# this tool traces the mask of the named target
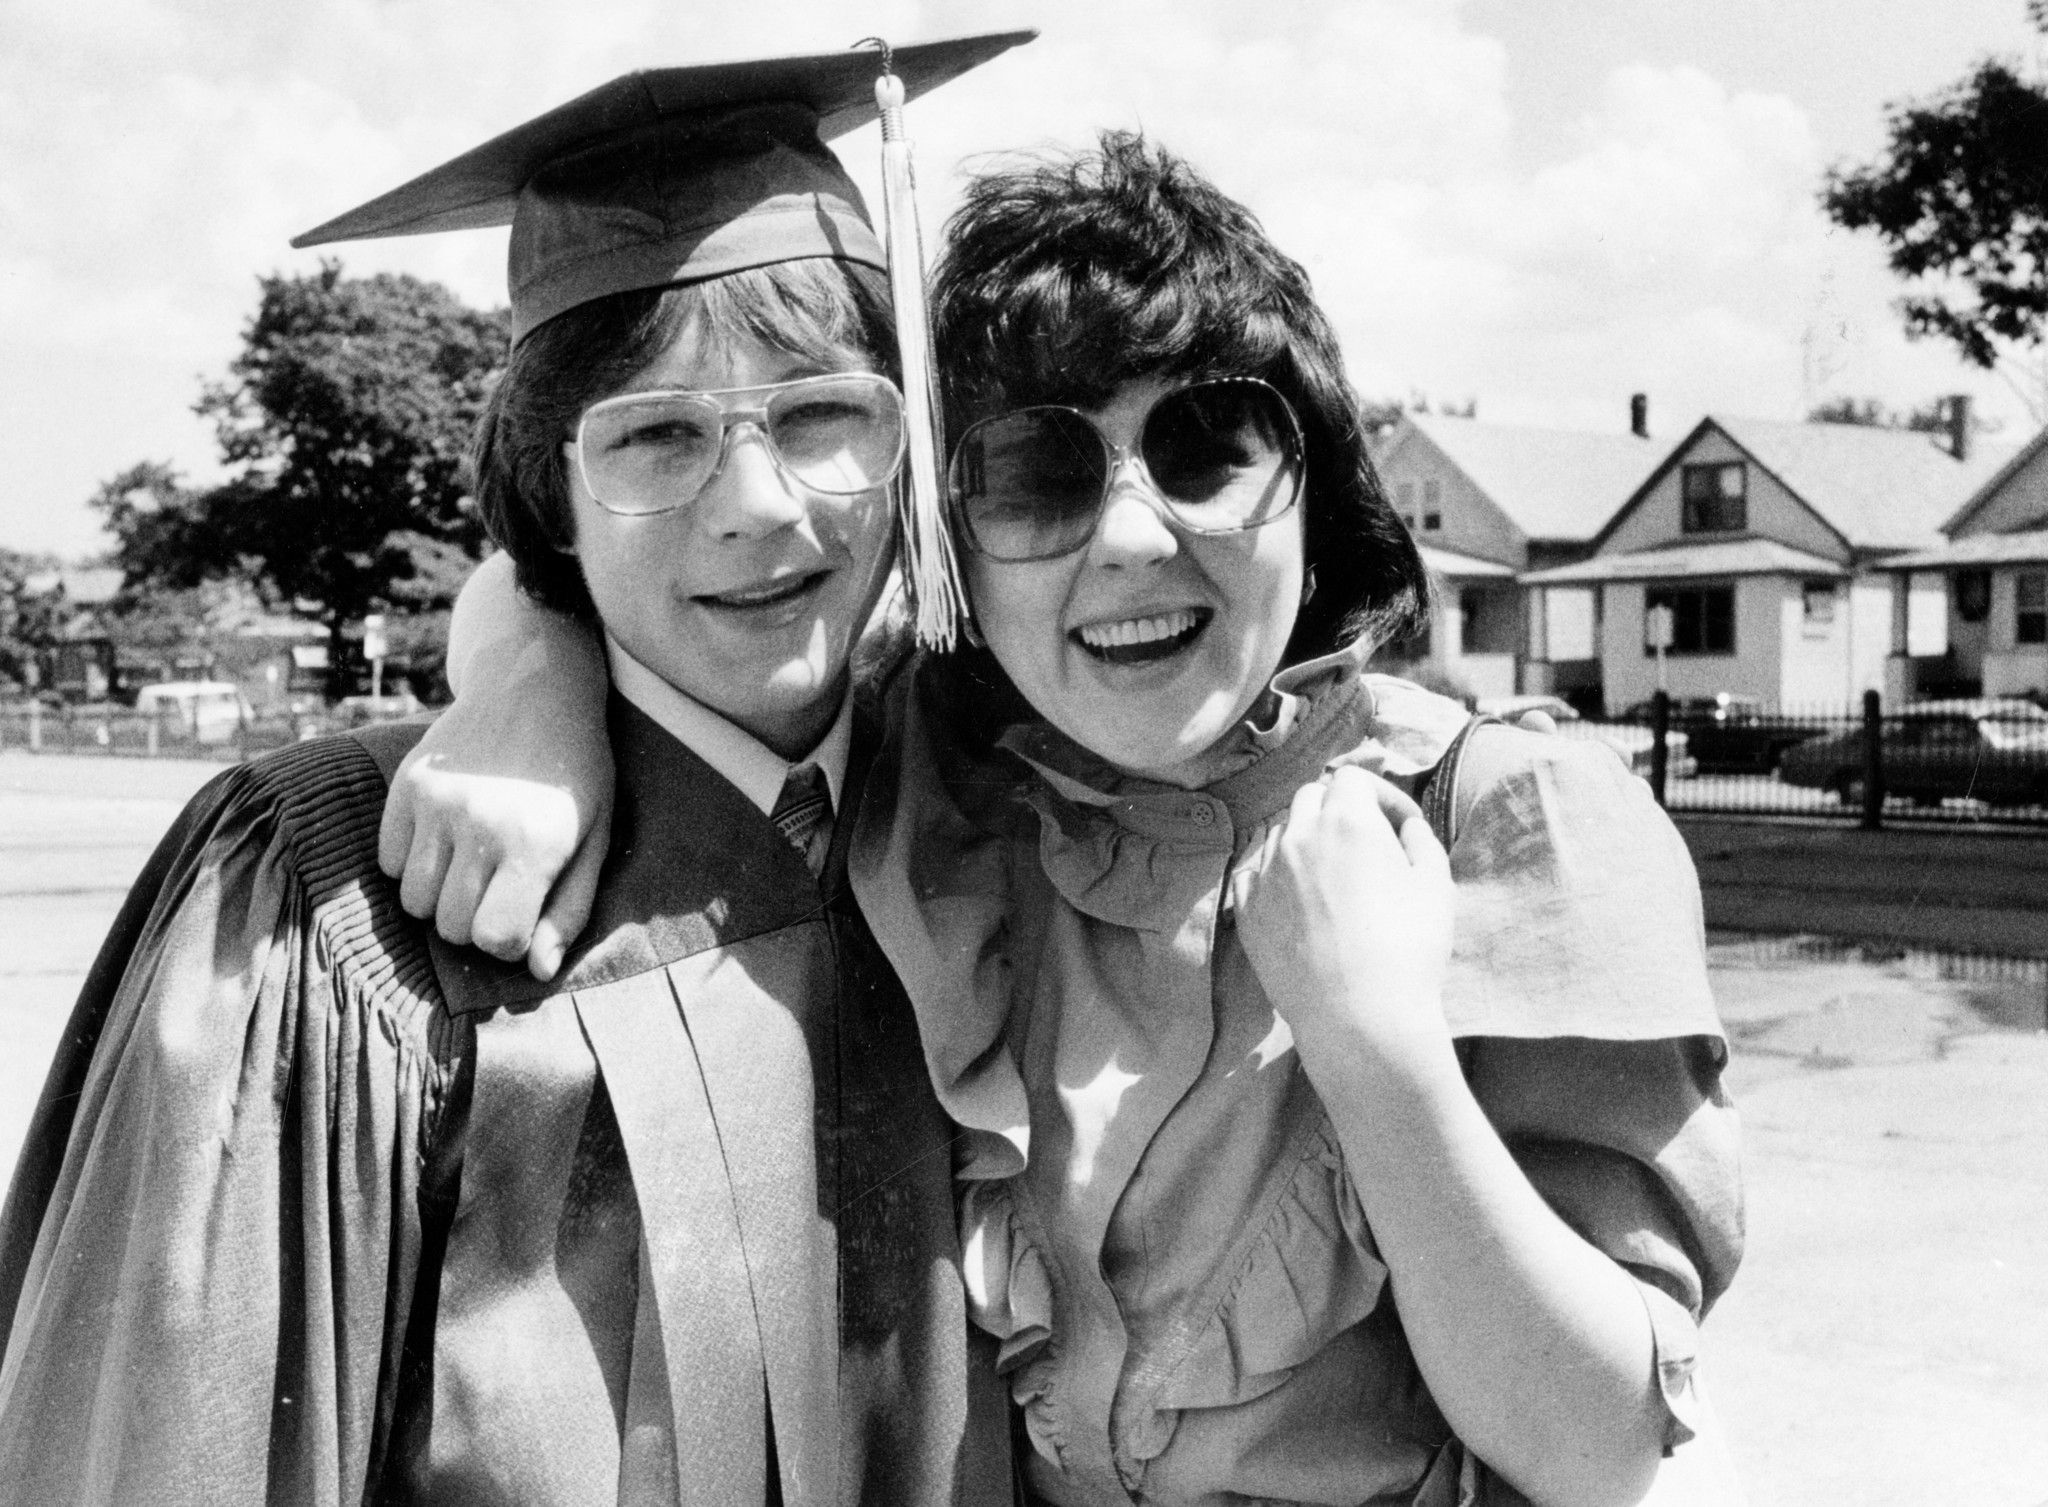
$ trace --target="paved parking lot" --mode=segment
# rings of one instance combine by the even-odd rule
[[[1716,993],[1736,1047],[1730,1083],[1744,1114],[1750,1217],[1750,1254],[1733,1290],[1707,1325],[1707,1367],[1752,1500],[1759,1507],[1915,1507],[1950,1502],[1982,1507],[2043,1507],[2048,1497],[2048,1115],[2047,969],[1957,980],[1930,958],[1723,939],[1712,947]],[[184,799],[220,766],[166,761],[36,758],[0,753],[0,1167],[10,1165],[69,1003],[126,885]],[[1902,860],[1859,848],[1854,861],[1938,897],[1978,885],[1993,899],[2001,892],[1971,849],[1930,847]],[[1722,883],[1743,864],[1792,864],[1782,845],[1760,856],[1722,830]],[[1785,891],[1817,886],[1809,856],[1805,880],[1786,868]]]

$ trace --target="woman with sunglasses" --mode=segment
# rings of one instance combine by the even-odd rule
[[[1726,1049],[1706,986],[1697,888],[1682,844],[1642,787],[1602,747],[1471,723],[1457,705],[1361,668],[1372,647],[1410,624],[1427,590],[1415,549],[1378,490],[1333,337],[1301,274],[1246,213],[1169,155],[1115,134],[1095,154],[982,176],[951,226],[934,304],[951,433],[950,506],[978,643],[924,658],[894,687],[894,725],[855,838],[855,892],[915,1005],[932,1080],[962,1135],[955,1153],[969,1304],[1022,1415],[1029,1496],[1040,1503],[1624,1503],[1675,1486],[1701,1413],[1692,1378],[1699,1319],[1731,1279],[1742,1243],[1733,1114],[1718,1084]],[[500,598],[486,640],[558,632]]]

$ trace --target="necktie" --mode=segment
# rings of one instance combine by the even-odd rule
[[[822,871],[830,840],[832,812],[828,786],[822,769],[813,763],[791,768],[770,818],[783,835],[804,859],[814,876]]]

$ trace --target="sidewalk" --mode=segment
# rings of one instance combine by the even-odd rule
[[[1873,833],[1846,823],[1768,821],[1680,813],[1674,817],[1692,852],[1699,873],[1709,928],[1752,933],[1821,935],[1889,943],[1900,947],[2048,959],[2048,831],[1893,826]]]

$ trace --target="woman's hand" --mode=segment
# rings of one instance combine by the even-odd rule
[[[1231,876],[1239,938],[1266,992],[1310,1057],[1319,1038],[1363,1038],[1383,1060],[1414,1060],[1411,1054],[1448,1046],[1440,996],[1451,947],[1453,890],[1447,858],[1417,804],[1382,777],[1348,766],[1298,792],[1287,814]]]
[[[546,981],[559,969],[565,949],[587,922],[608,840],[613,773],[604,715],[607,679],[601,650],[589,628],[519,598],[499,557],[479,568],[459,600],[449,659],[459,696],[406,759],[391,784],[380,834],[379,862],[400,884],[400,902],[412,916],[433,920],[442,937],[512,962],[524,955],[535,978]]]

